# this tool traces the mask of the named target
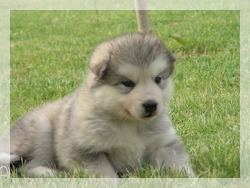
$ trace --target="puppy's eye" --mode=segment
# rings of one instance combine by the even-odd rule
[[[163,79],[159,76],[155,77],[155,80],[154,80],[156,84],[160,84],[162,80]]]
[[[135,85],[135,83],[133,81],[129,80],[125,80],[121,82],[125,87],[133,88]]]

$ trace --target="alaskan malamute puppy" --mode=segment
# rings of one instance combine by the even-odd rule
[[[185,170],[192,178],[193,172],[188,157],[169,119],[166,105],[169,101],[172,89],[171,75],[173,71],[175,59],[158,38],[150,34],[133,33],[123,35],[101,43],[94,51],[89,62],[89,69],[84,84],[76,91],[70,95],[55,102],[47,104],[30,112],[19,120],[11,129],[9,134],[0,141],[0,162],[6,165],[6,158],[10,159],[10,164],[22,159],[27,159],[25,167],[29,176],[48,176],[56,174],[58,169],[73,170],[80,168],[89,175],[93,177],[118,177],[118,173],[124,174],[138,168],[142,162],[157,168],[167,167],[172,169]],[[10,155],[9,152],[8,144],[10,144]]]

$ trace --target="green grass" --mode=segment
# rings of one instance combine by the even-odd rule
[[[178,59],[173,77],[175,85],[175,89],[171,104],[170,114],[175,127],[191,157],[193,165],[198,177],[206,177],[227,178],[240,177],[240,118],[239,81],[240,51],[239,47],[240,11],[149,11],[151,30],[158,35],[175,54]],[[136,31],[135,11],[11,11],[11,26],[10,30],[11,50],[11,120],[12,124],[22,115],[45,102],[52,101],[74,91],[84,79],[86,63],[91,52],[98,43],[109,38],[122,33]],[[148,167],[144,167],[128,175],[128,177],[175,177],[179,174],[153,170]],[[174,40],[172,36],[178,36],[188,42],[184,45]],[[66,174],[61,177],[86,177],[80,173],[78,174]],[[26,176],[22,173],[19,177]]]

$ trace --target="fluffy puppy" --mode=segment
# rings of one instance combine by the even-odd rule
[[[3,166],[7,164],[3,159],[9,158],[11,164],[21,159],[27,159],[25,167],[29,176],[47,176],[54,175],[58,169],[73,170],[80,168],[90,176],[113,177],[118,177],[118,173],[124,174],[138,168],[144,161],[156,168],[168,168],[186,171],[191,178],[194,174],[187,155],[174,129],[168,116],[167,107],[172,90],[171,75],[173,71],[175,58],[158,38],[150,34],[130,33],[111,39],[100,44],[94,51],[89,62],[89,69],[84,83],[79,89],[70,95],[36,109],[19,119],[0,143],[0,157]],[[10,145],[10,150],[6,145]]]

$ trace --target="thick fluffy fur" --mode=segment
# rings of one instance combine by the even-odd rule
[[[2,164],[6,164],[6,156],[9,149],[5,146],[10,144],[10,164],[21,158],[27,159],[26,169],[30,176],[45,176],[55,174],[58,169],[74,170],[80,168],[91,176],[112,177],[118,177],[117,173],[125,173],[139,167],[141,163],[145,162],[157,168],[166,167],[180,170],[184,169],[193,177],[193,173],[187,155],[183,148],[167,114],[166,102],[168,103],[172,88],[171,76],[174,66],[175,59],[158,38],[149,34],[133,33],[120,36],[100,44],[94,51],[89,62],[89,70],[84,84],[72,94],[53,103],[47,104],[32,111],[18,120],[9,133],[0,143],[0,156],[2,156]]]

